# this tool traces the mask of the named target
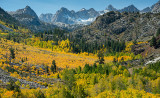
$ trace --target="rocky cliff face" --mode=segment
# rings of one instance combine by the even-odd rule
[[[74,20],[72,19],[75,17],[74,14],[75,12],[74,11],[70,11],[66,8],[60,8],[62,9],[58,10],[52,19],[52,23],[59,22],[65,23],[68,24],[73,24]]]
[[[48,23],[51,23],[52,19],[54,15],[50,13],[46,14],[41,14],[39,17],[40,20]]]

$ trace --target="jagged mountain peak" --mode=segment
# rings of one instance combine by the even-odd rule
[[[19,9],[16,11],[9,12],[9,14],[14,15],[29,15],[30,16],[38,19],[38,17],[34,10],[29,6],[27,5],[25,8],[21,9]]]
[[[39,19],[37,15],[33,9],[29,6],[24,7],[26,8],[16,10],[16,11],[9,12],[10,16],[11,14],[12,16],[13,17],[17,20],[22,24],[23,24],[29,28],[33,30],[33,29],[37,29],[38,30],[43,29],[41,27],[43,24]]]
[[[26,9],[30,9],[31,11],[31,7],[27,5],[25,8]]]
[[[132,4],[128,6],[123,9],[128,8],[134,8],[138,9]]]
[[[71,10],[70,12],[67,8],[64,7],[61,7],[60,10],[57,11],[55,15],[60,14],[60,15],[71,14]]]
[[[68,18],[73,16],[74,12],[73,11],[69,11],[67,8],[63,7],[61,9],[57,11],[53,18],[51,20],[52,23],[61,22],[71,23],[73,22],[69,20],[65,20]]]
[[[132,4],[127,7],[136,7]]]
[[[30,11],[34,12],[32,8],[31,10],[31,7],[27,5],[26,7],[22,9],[18,9],[17,11],[23,11],[21,10],[25,11],[22,13],[28,12],[26,11]]]
[[[63,7],[58,11],[56,13],[52,19],[52,23],[58,23],[73,24],[82,24],[80,23],[84,24],[82,23],[88,24],[94,21],[96,17],[100,15],[99,12],[96,11],[92,8],[91,8],[88,10],[84,8],[83,8],[80,10],[76,12],[73,10],[71,10],[71,11]]]
[[[75,11],[73,10],[70,11],[73,13],[75,13]]]
[[[79,11],[87,11],[85,10],[87,9],[83,8]]]
[[[111,5],[112,4],[108,5],[108,8],[115,8]]]
[[[142,10],[141,11],[142,13],[151,12],[152,10],[152,8],[151,7],[147,7]]]
[[[113,11],[117,11],[116,7],[115,9],[111,4],[107,6],[109,7],[106,8],[106,10]]]
[[[61,6],[60,11],[69,11],[67,8],[63,7],[62,8]]]
[[[91,8],[87,11],[97,11],[93,8]]]
[[[57,11],[55,15],[67,15],[73,13],[75,11],[71,11],[64,7],[61,7],[63,8],[59,8],[61,9]]]
[[[139,9],[138,9],[132,4],[130,5],[129,6],[124,8],[118,11],[121,12],[139,12]]]

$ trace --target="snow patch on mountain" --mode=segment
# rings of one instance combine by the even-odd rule
[[[82,24],[87,25],[93,22],[94,20],[95,22],[96,16],[95,18],[83,19],[77,19],[77,24]]]

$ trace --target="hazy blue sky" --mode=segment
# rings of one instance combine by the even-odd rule
[[[82,8],[87,8],[85,9],[94,8],[97,10],[103,10],[110,4],[111,4],[116,8],[120,9],[129,5],[134,4],[137,8],[141,10],[142,9],[146,7],[150,6],[159,1],[157,0],[0,0],[0,7],[1,7],[7,11],[14,11],[18,9],[23,8],[27,5],[29,5],[39,16],[42,13],[54,13],[62,7],[65,7],[69,9],[69,10],[73,10],[77,11],[81,9]]]

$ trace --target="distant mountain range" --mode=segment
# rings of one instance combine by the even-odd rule
[[[101,11],[96,11],[96,10],[92,8],[88,9],[83,8],[80,10],[76,12],[73,10],[71,10],[71,11],[66,8],[63,7],[54,14],[50,13],[46,14],[42,14],[38,17],[34,10],[27,6],[25,8],[17,10],[17,11],[8,12],[11,16],[17,20],[22,24],[27,26],[28,28],[32,30],[32,29],[37,31],[38,29],[39,31],[52,29],[58,26],[58,27],[68,29],[72,29],[72,30],[76,28],[82,27],[84,25],[88,25],[95,21],[97,17],[102,15],[108,12],[113,11],[117,11],[122,13],[123,12],[137,12],[144,13],[149,12],[156,13],[160,12],[160,1],[157,2],[157,3],[150,7],[148,7],[140,11],[141,10],[137,9],[134,5],[127,6],[129,7],[125,7],[122,9],[117,9],[111,5],[108,6],[105,10]]]
[[[98,16],[103,15],[103,14],[111,11],[126,12],[139,12],[143,13],[150,12],[160,12],[160,1],[158,2],[151,7],[143,8],[145,9],[141,10],[137,9],[134,5],[130,5],[127,7],[122,8],[124,9],[117,9],[111,5],[108,6],[105,10],[101,11],[96,11],[96,10],[92,8],[88,10],[87,10],[84,8],[77,12],[76,12],[73,10],[70,11],[66,8],[62,8],[59,10],[54,14],[41,14],[39,18],[42,21],[54,24],[56,23],[57,24],[82,24],[87,25],[93,22]]]
[[[41,14],[39,18],[41,18],[39,19],[45,22],[54,23],[52,24],[56,23],[60,23],[71,24],[89,24],[95,20],[95,18],[99,16],[101,14],[97,11],[96,11],[92,8],[88,10],[87,10],[84,8],[77,12],[76,12],[72,10],[70,11],[66,8],[62,7],[61,9],[56,12],[56,14]]]
[[[139,10],[133,5],[129,5],[131,6],[126,7],[123,9],[119,10],[115,8],[111,5],[109,5],[105,10],[101,11],[96,11],[96,10],[92,8],[88,10],[87,10],[84,8],[77,12],[76,12],[73,10],[69,11],[68,9],[63,7],[59,10],[55,13],[57,14],[41,14],[39,18],[42,21],[54,24],[57,23],[72,24],[82,24],[87,25],[91,23],[99,16],[110,11],[128,12],[139,12]]]
[[[104,14],[96,18],[96,20],[89,25],[73,31],[72,33],[71,31],[72,38],[75,38],[76,41],[81,41],[81,39],[85,40],[88,43],[93,43],[98,41],[100,43],[104,43],[107,39],[120,40],[131,41],[135,40],[140,41],[147,41],[149,40],[156,34],[157,30],[160,26],[160,19],[159,21],[160,13],[160,1],[150,7],[148,7],[140,11],[133,5],[131,5],[122,9],[117,9],[110,5],[105,9],[111,12],[109,12]],[[129,13],[122,13],[124,12],[131,12]]]

